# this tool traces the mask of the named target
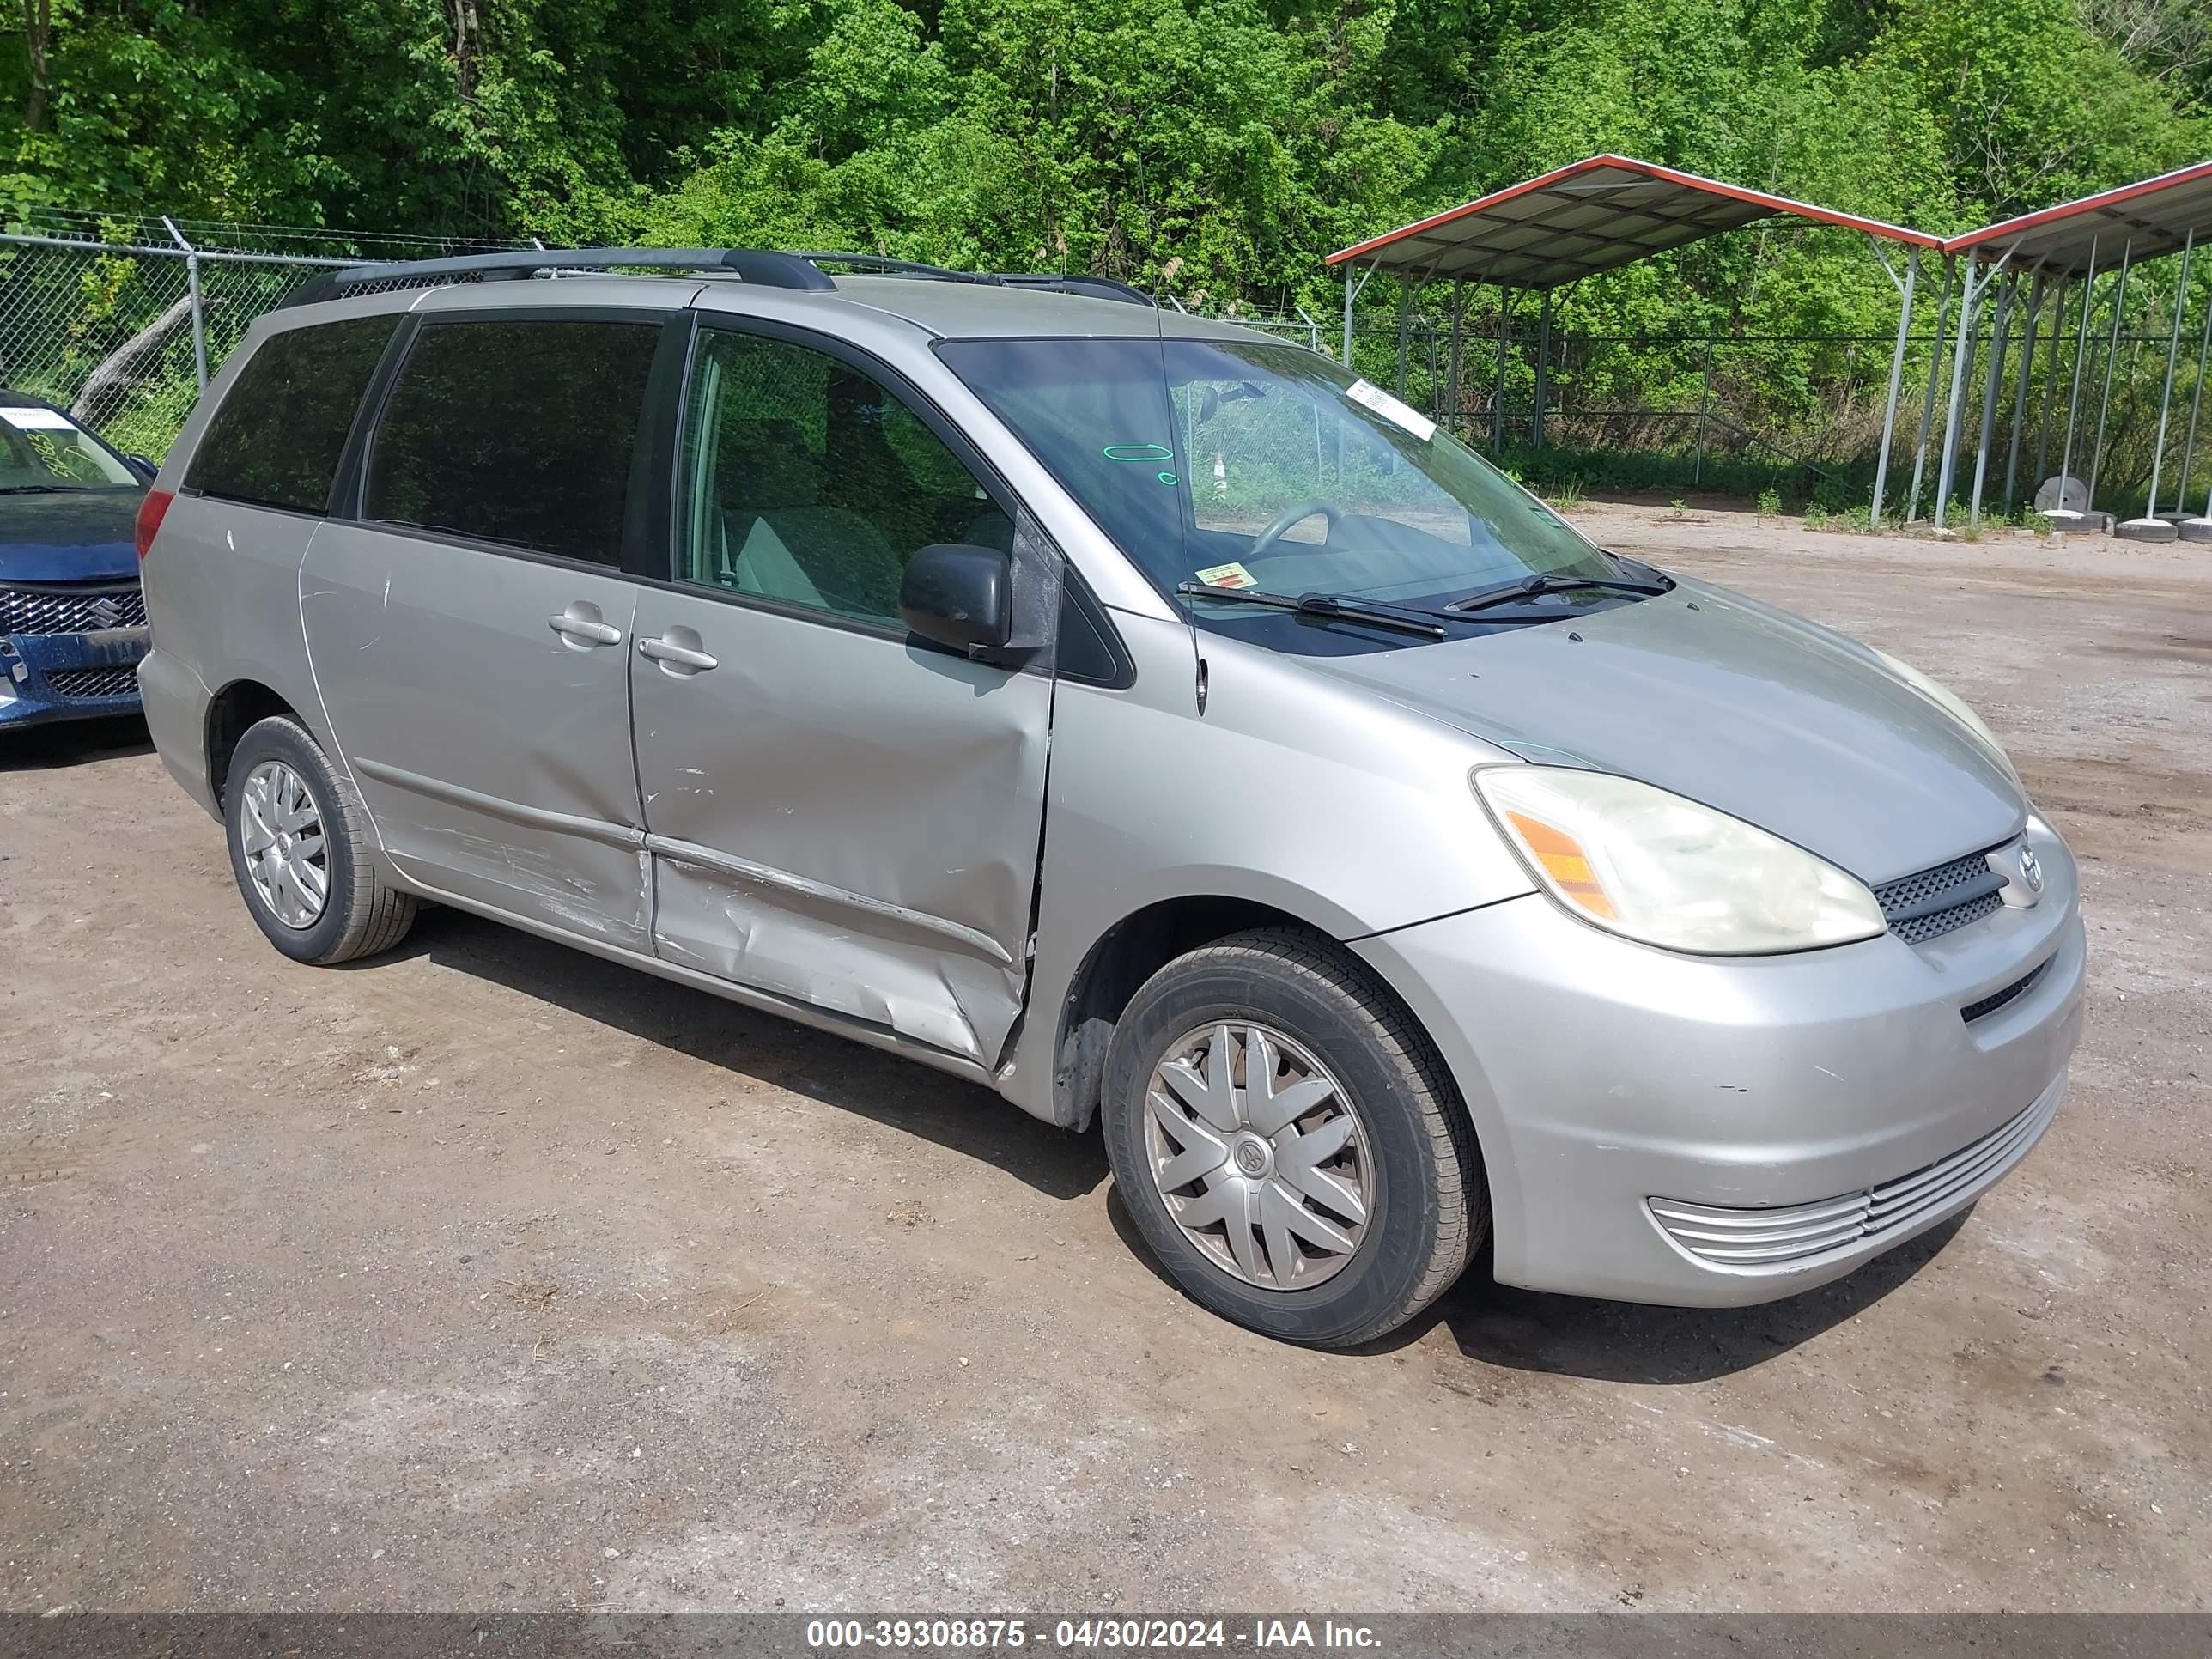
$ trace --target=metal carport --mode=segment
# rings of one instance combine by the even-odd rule
[[[1781,216],[1864,233],[1881,256],[1883,243],[1902,244],[1909,252],[1903,276],[1882,259],[1900,294],[1900,319],[1891,368],[1888,403],[1875,488],[1875,515],[1879,517],[1921,252],[1944,247],[1936,235],[1617,155],[1600,154],[1330,253],[1326,264],[1348,266],[1345,294],[1344,349],[1350,362],[1354,301],[1376,271],[1387,270],[1401,278],[1401,336],[1414,289],[1437,279],[1540,293],[1535,371],[1538,386],[1531,434],[1540,443],[1554,294],[1559,287],[1707,237]],[[1506,307],[1501,304],[1498,343],[1501,378],[1506,349]],[[1493,401],[1493,441],[1502,441],[1503,398]],[[1454,305],[1453,362],[1459,361],[1461,306]],[[1919,442],[1924,455],[1929,421],[1923,418]]]

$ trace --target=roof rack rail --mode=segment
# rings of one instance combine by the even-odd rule
[[[415,261],[361,264],[325,272],[301,286],[282,303],[285,307],[319,302],[374,283],[474,276],[488,281],[526,278],[544,271],[640,269],[730,276],[751,284],[798,290],[830,291],[836,285],[820,266],[838,264],[876,274],[957,283],[1020,287],[1153,307],[1158,302],[1132,285],[1103,276],[1021,273],[967,272],[875,254],[823,251],[799,252],[740,249],[604,248],[514,250]]]
[[[969,272],[873,254],[805,251],[792,256],[818,265],[825,263],[848,264],[872,273],[976,284],[1012,286],[1157,307],[1156,300],[1132,285],[1110,278],[1085,275],[1070,276],[1043,273]]]
[[[835,283],[805,257],[775,251],[734,249],[604,248],[526,249],[415,261],[363,264],[324,273],[304,285],[283,302],[290,307],[340,297],[349,290],[378,283],[476,276],[489,280],[526,278],[540,271],[645,269],[726,274],[760,286],[821,291],[834,289]]]

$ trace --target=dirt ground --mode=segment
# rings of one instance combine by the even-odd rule
[[[1921,664],[1980,707],[2083,863],[2092,950],[2089,1022],[2069,1103],[2034,1157],[1966,1218],[1828,1290],[1748,1312],[1683,1314],[1498,1291],[1476,1274],[1384,1352],[1335,1357],[1272,1346],[1198,1311],[1148,1267],[1112,1194],[1101,1146],[1022,1117],[983,1091],[461,915],[428,915],[399,955],[343,971],[297,969],[264,945],[234,891],[218,830],[169,783],[140,734],[46,733],[0,756],[0,1607],[158,1609],[730,1608],[1179,1612],[1207,1609],[2204,1609],[2212,1606],[2212,1322],[2206,1109],[2212,1100],[2212,550],[2009,539],[1966,545],[1809,533],[1733,514],[1620,505],[1579,515],[1609,544],[1788,605]]]

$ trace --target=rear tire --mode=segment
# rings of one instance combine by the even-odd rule
[[[1117,1026],[1109,1056],[1103,1119],[1109,1158],[1127,1211],[1173,1281],[1208,1310],[1278,1340],[1328,1348],[1353,1347],[1381,1338],[1420,1313],[1456,1279],[1488,1231],[1489,1211],[1479,1155],[1462,1100],[1426,1034],[1365,964],[1327,939],[1288,927],[1237,934],[1175,959],[1139,988]]]
[[[366,813],[350,779],[333,767],[312,735],[292,716],[272,716],[255,723],[241,737],[231,758],[224,793],[227,838],[234,877],[253,920],[276,949],[296,961],[328,966],[389,950],[404,937],[418,909],[416,897],[382,881],[370,852],[374,843]]]

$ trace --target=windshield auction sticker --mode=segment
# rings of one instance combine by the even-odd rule
[[[1230,588],[1244,588],[1256,586],[1256,579],[1239,562],[1233,562],[1195,571],[1196,579],[1208,586]]]
[[[21,430],[56,430],[72,431],[76,429],[69,417],[58,411],[43,408],[0,406],[0,419]]]
[[[1436,423],[1401,400],[1361,378],[1346,389],[1346,396],[1409,432],[1424,443],[1431,440],[1437,429]]]

